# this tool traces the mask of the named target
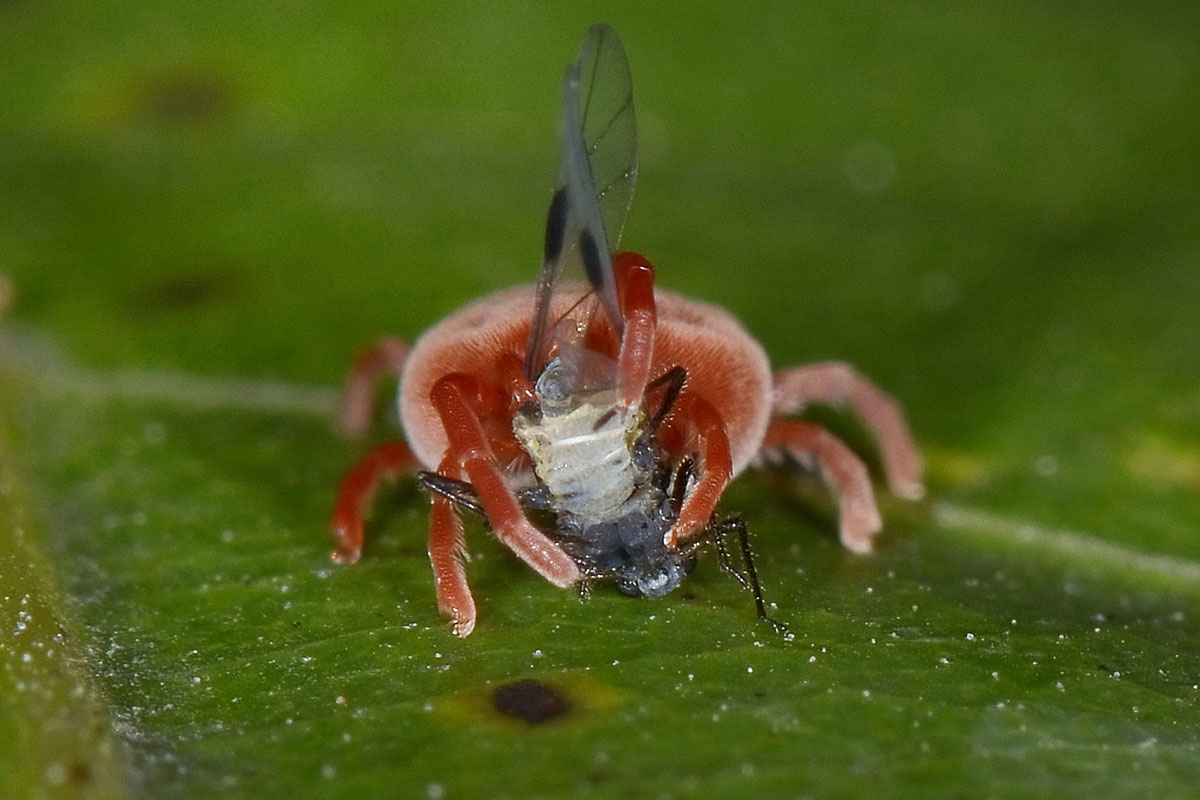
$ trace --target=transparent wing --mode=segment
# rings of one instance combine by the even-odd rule
[[[538,282],[535,309],[525,360],[526,375],[533,381],[545,367],[555,321],[551,319],[551,307],[558,291],[565,286],[583,287],[581,294],[593,293],[619,336],[623,329],[612,263],[632,198],[636,176],[636,130],[631,76],[624,48],[615,30],[601,23],[592,27],[583,41],[577,62],[567,69],[564,79],[562,118],[562,159],[559,178],[548,213],[544,254]]]
[[[579,124],[582,135],[576,142],[583,145],[583,153],[592,178],[592,193],[585,198],[597,200],[609,250],[615,250],[620,240],[632,199],[637,175],[637,140],[631,73],[624,48],[615,30],[606,25],[595,25],[582,44],[579,60],[579,94],[576,103],[580,111]],[[606,265],[611,278],[611,259]]]

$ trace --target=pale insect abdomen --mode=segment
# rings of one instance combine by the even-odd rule
[[[540,414],[518,414],[514,419],[514,434],[529,455],[539,481],[548,491],[556,511],[571,514],[583,520],[604,521],[626,514],[632,504],[640,503],[639,490],[646,485],[652,464],[638,464],[641,459],[635,458],[635,445],[641,433],[642,412],[624,415],[615,410],[615,391],[609,390],[590,393],[581,398],[575,397],[562,385],[558,362],[551,362],[537,385]]]

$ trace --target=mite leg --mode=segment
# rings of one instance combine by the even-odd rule
[[[675,547],[680,538],[685,538],[708,525],[720,497],[732,478],[732,462],[729,443],[722,418],[713,406],[703,399],[685,392],[676,402],[675,408],[667,420],[667,425],[673,428],[665,437],[668,442],[680,435],[697,440],[700,457],[697,465],[695,486],[687,495],[676,523],[663,539],[668,548]],[[668,447],[677,451],[680,445],[674,444]]]
[[[924,488],[920,480],[922,469],[919,453],[897,402],[848,365],[840,362],[825,362],[778,371],[775,375],[773,411],[778,415],[793,414],[809,403],[832,405],[848,405],[862,421],[878,442],[886,478],[891,489],[897,495],[910,499],[920,499],[924,494]]]
[[[537,403],[537,397],[532,382],[525,376],[523,361],[514,353],[505,353],[500,356],[496,365],[500,383],[508,393],[509,407],[510,414],[515,415],[522,406]]]
[[[837,497],[840,511],[840,538],[844,546],[853,551],[863,554],[872,550],[872,537],[883,527],[876,505],[868,471],[862,460],[842,442],[820,426],[799,420],[774,420],[767,429],[759,459],[768,463],[784,454],[802,465],[816,470]]]
[[[528,521],[515,496],[504,481],[478,415],[468,398],[479,397],[485,390],[476,379],[464,374],[453,374],[438,380],[431,391],[431,401],[440,416],[449,441],[447,461],[457,466],[475,488],[495,535],[518,556],[549,581],[559,587],[571,586],[581,578],[578,568],[571,557]]]
[[[382,378],[392,375],[399,376],[410,349],[402,340],[386,337],[359,352],[352,363],[346,379],[340,403],[339,426],[343,433],[350,436],[360,436],[369,427],[373,411],[376,387]]]
[[[618,360],[618,405],[626,410],[634,408],[640,403],[649,382],[657,320],[654,292],[654,269],[642,256],[632,253],[620,253],[613,259],[620,298],[624,329]]]
[[[348,472],[339,484],[331,521],[332,534],[337,546],[333,554],[334,562],[350,564],[359,560],[363,546],[365,513],[375,495],[381,479],[395,479],[399,474],[415,469],[417,462],[408,445],[402,441],[384,443],[373,449]]]
[[[432,500],[428,552],[434,575],[439,610],[453,619],[453,632],[460,637],[467,637],[474,628],[477,616],[475,603],[467,582],[464,566],[466,555],[463,524],[452,500],[442,494],[434,494]],[[442,463],[438,474],[445,476],[453,466],[452,462],[448,459]]]

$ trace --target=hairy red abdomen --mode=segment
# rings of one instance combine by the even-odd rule
[[[772,378],[766,353],[731,314],[715,306],[688,299],[676,293],[655,289],[657,322],[651,375],[655,377],[678,365],[689,372],[685,391],[707,400],[723,418],[731,450],[734,475],[742,470],[758,452],[771,415]],[[447,440],[439,417],[429,398],[434,383],[447,374],[459,372],[486,378],[494,375],[501,355],[523,356],[530,329],[536,287],[529,285],[501,291],[472,303],[433,326],[415,343],[401,376],[400,418],[410,447],[425,469],[435,470],[447,451]]]

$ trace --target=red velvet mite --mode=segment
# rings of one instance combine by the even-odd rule
[[[601,24],[591,28],[563,82],[561,172],[549,209],[539,282],[485,296],[435,325],[410,348],[390,338],[363,352],[352,368],[345,396],[342,424],[353,433],[367,427],[375,380],[389,371],[400,375],[399,409],[406,439],[375,447],[341,482],[332,519],[336,561],[352,564],[362,551],[364,514],[381,479],[412,471],[432,495],[429,547],[439,605],[461,638],[472,633],[478,614],[466,577],[462,509],[479,513],[502,543],[550,582],[561,588],[607,578],[628,595],[661,597],[679,586],[699,545],[712,540],[728,569],[722,535],[739,526],[714,514],[718,501],[731,479],[751,465],[796,464],[819,472],[839,500],[841,542],[855,552],[868,552],[881,524],[866,466],[844,443],[813,423],[787,418],[809,404],[848,404],[877,440],[891,491],[910,499],[922,496],[920,459],[901,412],[894,400],[843,363],[823,363],[772,372],[762,347],[725,310],[654,287],[655,269],[639,254],[616,251],[637,173],[632,83],[624,49],[614,29]],[[761,616],[765,617],[742,526],[742,543]]]

